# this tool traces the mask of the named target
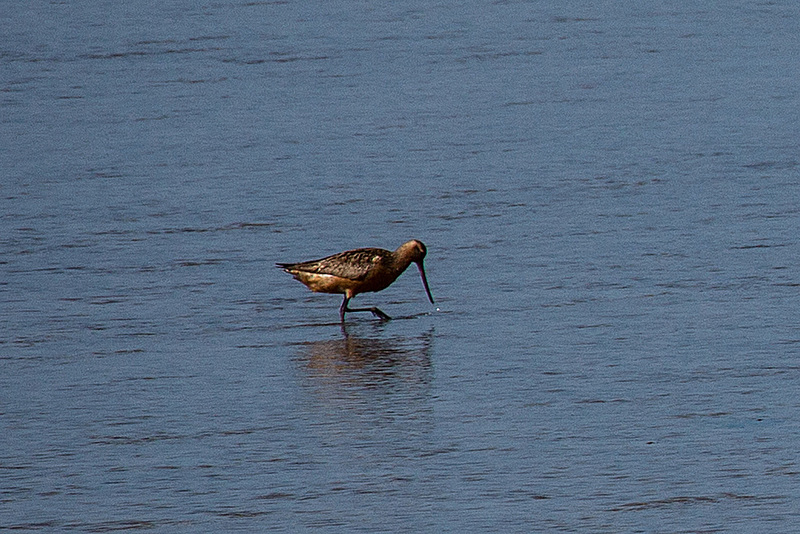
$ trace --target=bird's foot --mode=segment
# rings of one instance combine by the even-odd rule
[[[375,307],[374,307],[369,310],[374,314],[372,315],[374,315],[384,321],[392,320],[390,319],[392,318],[379,309]]]

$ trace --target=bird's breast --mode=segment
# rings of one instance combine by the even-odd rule
[[[310,273],[302,271],[295,271],[291,273],[296,279],[304,284],[312,291],[326,293],[345,293],[349,290],[352,291],[357,282],[352,280],[333,275],[328,274]]]

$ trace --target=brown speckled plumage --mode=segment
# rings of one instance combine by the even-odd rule
[[[428,297],[433,304],[424,270],[423,261],[427,251],[425,245],[419,241],[413,240],[405,243],[393,252],[378,248],[365,248],[350,250],[319,259],[296,263],[278,263],[277,266],[283,269],[314,292],[337,293],[346,295],[339,312],[342,322],[346,311],[369,311],[382,319],[390,319],[387,315],[377,308],[351,309],[347,307],[349,300],[359,293],[380,291],[392,284],[406,269],[413,262],[418,265]]]
[[[318,274],[327,274],[357,281],[363,280],[376,265],[388,266],[391,261],[392,252],[377,248],[363,248],[343,252],[319,259],[292,264],[277,264],[288,272],[297,271]]]

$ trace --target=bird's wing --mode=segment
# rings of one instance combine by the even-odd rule
[[[357,281],[363,280],[375,266],[386,262],[391,253],[383,249],[371,248],[363,248],[344,252],[323,258],[294,264],[279,263],[278,266],[288,271],[299,271],[318,274],[326,274]]]

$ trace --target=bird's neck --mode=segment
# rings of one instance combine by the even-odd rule
[[[406,270],[412,262],[412,250],[413,244],[406,243],[406,244],[400,246],[393,254],[391,268],[399,274]]]

